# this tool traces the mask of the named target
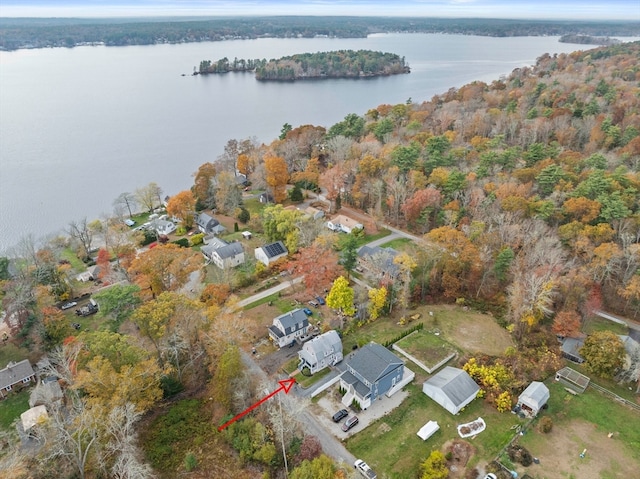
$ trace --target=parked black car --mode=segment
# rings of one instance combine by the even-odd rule
[[[339,422],[343,419],[348,416],[348,412],[346,409],[342,409],[340,410],[334,414],[332,418],[334,422],[338,423]]]

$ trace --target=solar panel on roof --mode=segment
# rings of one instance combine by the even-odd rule
[[[284,246],[280,243],[274,243],[265,246],[266,251],[268,256],[270,257],[274,257],[285,253],[286,252],[283,247]]]

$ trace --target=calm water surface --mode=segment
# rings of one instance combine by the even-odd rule
[[[496,38],[435,34],[381,34],[362,39],[264,39],[170,45],[120,47],[87,47],[0,52],[0,252],[8,250],[27,234],[40,238],[61,231],[68,222],[112,213],[112,202],[121,192],[132,191],[154,180],[169,196],[191,186],[192,175],[203,162],[216,160],[228,140],[254,137],[267,144],[277,137],[283,124],[331,126],[349,113],[363,114],[376,105],[428,100],[434,95],[475,80],[492,81],[520,66],[532,65],[542,53],[560,53],[588,47],[559,43],[557,37]],[[362,80],[331,80],[287,83],[262,83],[245,73],[193,77],[189,74],[201,60],[226,58],[276,58],[285,55],[340,49],[371,49],[404,55],[413,71],[408,75]]]

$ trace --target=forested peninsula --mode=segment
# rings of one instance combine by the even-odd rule
[[[0,50],[13,50],[25,48],[64,47],[100,44],[112,46],[142,45],[265,38],[304,38],[323,37],[346,38],[363,38],[370,34],[395,32],[410,33],[444,33],[503,37],[577,34],[596,36],[640,36],[640,21],[564,21],[542,20],[486,19],[463,19],[396,17],[270,16],[266,17],[240,17],[208,18],[180,17],[135,19],[125,18],[82,19],[76,18],[0,18]]]
[[[240,59],[235,58],[231,63],[226,57],[215,62],[208,61],[201,61],[199,70],[193,74],[207,74],[254,71],[257,80],[266,81],[291,81],[307,79],[342,78],[369,78],[373,77],[409,73],[410,69],[404,58],[392,53],[377,52],[366,50],[341,50],[337,51],[297,54],[268,61],[264,60]]]

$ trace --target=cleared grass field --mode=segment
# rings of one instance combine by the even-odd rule
[[[427,367],[432,368],[451,354],[457,351],[455,347],[443,339],[439,336],[427,331],[416,331],[396,343],[396,345],[426,365]]]
[[[26,389],[18,393],[12,394],[0,402],[0,429],[9,431],[13,423],[21,414],[29,409],[29,405],[28,402],[30,394],[30,389]]]
[[[470,442],[477,451],[468,464],[472,467],[480,461],[490,461],[513,436],[514,432],[511,427],[524,422],[510,413],[499,413],[479,399],[475,400],[458,415],[454,416],[425,395],[421,390],[422,384],[412,384],[407,387],[409,396],[398,408],[346,441],[347,448],[356,456],[363,459],[375,470],[384,472],[389,477],[395,479],[413,479],[418,476],[420,464],[434,450],[440,450],[447,441],[459,437],[455,426],[483,417],[488,427]],[[441,429],[425,442],[417,436],[417,430],[430,420],[436,420]]]
[[[605,479],[637,477],[637,473],[640,469],[640,412],[633,410],[590,388],[580,395],[570,395],[561,384],[554,381],[546,381],[550,391],[549,409],[543,413],[553,419],[553,429],[549,434],[543,434],[534,427],[518,441],[536,457],[540,458],[540,464],[529,468],[517,467],[518,473],[526,472],[536,478],[551,477],[583,479]],[[581,451],[586,451],[584,457],[580,457]]]

